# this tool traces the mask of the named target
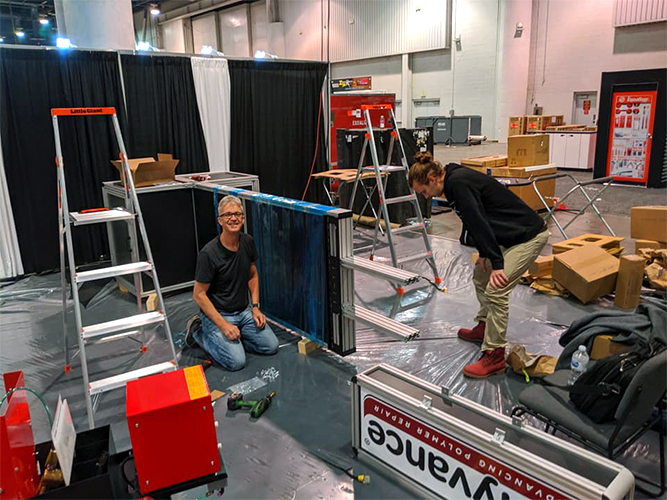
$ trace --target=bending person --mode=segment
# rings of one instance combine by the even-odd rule
[[[419,153],[409,172],[409,182],[413,189],[427,198],[444,195],[471,235],[479,254],[474,269],[472,278],[480,307],[475,320],[478,324],[472,329],[461,328],[457,335],[463,340],[481,344],[482,354],[478,361],[465,367],[463,373],[469,377],[482,378],[505,372],[505,356],[506,336],[509,312],[509,296],[523,274],[540,254],[550,235],[544,220],[515,194],[491,177],[457,164],[451,163],[444,167],[429,153]]]

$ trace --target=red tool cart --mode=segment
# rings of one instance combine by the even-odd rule
[[[361,105],[384,104],[389,104],[395,111],[395,94],[391,93],[377,92],[344,92],[331,95],[331,143],[330,162],[331,168],[337,168],[338,158],[336,144],[336,131],[339,129],[365,129],[365,124],[364,119],[361,113]],[[380,128],[389,127],[389,110],[378,110],[372,115],[373,123],[379,124]]]

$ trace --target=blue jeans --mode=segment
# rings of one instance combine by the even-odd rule
[[[246,360],[245,351],[266,355],[272,355],[277,352],[279,345],[277,338],[267,323],[264,328],[259,329],[252,316],[252,308],[250,307],[233,314],[220,313],[225,320],[239,329],[241,335],[240,339],[230,340],[224,335],[211,319],[202,312],[200,315],[202,326],[192,334],[199,345],[212,356],[214,360],[224,368],[230,371],[240,370],[245,366]]]

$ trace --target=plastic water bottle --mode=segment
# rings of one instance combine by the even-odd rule
[[[589,357],[587,353],[585,345],[580,345],[577,351],[572,355],[571,362],[571,371],[568,378],[568,385],[573,385],[580,375],[586,371],[589,360]]]

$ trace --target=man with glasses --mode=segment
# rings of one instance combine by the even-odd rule
[[[222,228],[222,233],[204,246],[198,256],[193,297],[201,312],[188,321],[185,340],[186,346],[193,346],[193,340],[212,356],[214,360],[227,370],[234,371],[242,369],[246,361],[245,351],[266,355],[276,354],[279,342],[260,311],[259,296],[259,281],[256,263],[258,255],[253,238],[242,232],[244,220],[242,200],[234,196],[225,196],[218,205],[218,222]],[[251,297],[250,305],[248,299],[248,290]]]

